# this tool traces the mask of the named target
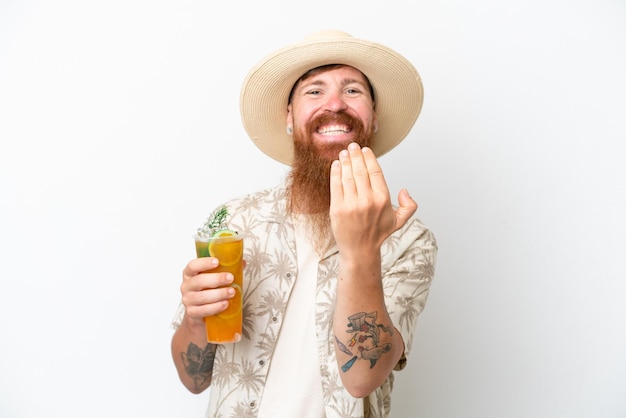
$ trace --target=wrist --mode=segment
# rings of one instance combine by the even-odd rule
[[[368,271],[375,270],[380,270],[381,262],[382,259],[379,246],[375,248],[365,249],[347,251],[349,250],[339,250],[338,256],[339,264],[342,268],[344,267],[351,270],[364,270]]]
[[[185,314],[182,321],[181,326],[186,328],[187,332],[193,335],[198,333],[205,334],[205,324],[203,318],[195,318]]]

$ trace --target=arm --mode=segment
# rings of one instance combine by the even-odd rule
[[[330,213],[332,229],[339,251],[339,274],[337,288],[337,300],[334,316],[333,329],[336,339],[336,356],[342,382],[351,395],[358,397],[366,396],[382,384],[398,362],[404,352],[404,343],[400,334],[394,327],[385,306],[381,274],[381,259],[380,248],[385,239],[402,227],[417,209],[417,205],[404,189],[399,196],[399,208],[395,212],[391,204],[388,189],[380,168],[372,151],[366,148],[362,150],[352,143],[347,150],[340,153],[339,161],[335,161],[331,168],[331,206]]]
[[[204,317],[217,314],[225,310],[228,305],[228,299],[234,296],[234,290],[230,287],[217,288],[232,283],[232,275],[228,273],[210,273],[210,270],[217,266],[217,259],[211,257],[195,259],[189,262],[183,272],[183,281],[181,285],[182,302],[185,307],[185,312],[182,322],[173,335],[171,346],[171,350],[174,363],[181,381],[187,389],[193,393],[200,393],[210,386],[213,366],[217,346],[207,342]]]

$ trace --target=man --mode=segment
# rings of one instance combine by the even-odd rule
[[[241,112],[244,126],[255,144],[270,157],[293,167],[287,179],[280,186],[229,201],[228,227],[246,235],[243,339],[235,344],[207,345],[203,317],[224,311],[235,292],[227,286],[233,280],[227,273],[211,273],[218,260],[209,257],[191,260],[183,270],[181,310],[174,322],[176,330],[172,342],[172,355],[181,380],[190,391],[198,393],[211,386],[208,417],[389,417],[393,371],[402,369],[410,352],[417,315],[423,310],[434,271],[437,247],[433,234],[413,216],[418,206],[404,189],[398,195],[398,207],[393,206],[377,157],[392,149],[409,133],[420,111],[424,92],[418,73],[407,60],[389,48],[336,31],[324,31],[270,55],[249,72],[241,92]]]

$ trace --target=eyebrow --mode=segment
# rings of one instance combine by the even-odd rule
[[[319,79],[315,79],[313,76],[310,80],[311,81],[307,80],[301,81],[299,88],[306,86],[324,86],[328,84],[324,81]],[[353,78],[345,78],[341,81],[341,85],[343,86],[351,84],[358,84],[362,86],[367,90],[368,89],[367,84],[364,80],[360,80]]]

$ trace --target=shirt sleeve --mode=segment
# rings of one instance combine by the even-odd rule
[[[386,306],[394,326],[401,333],[405,346],[405,350],[403,355],[395,369],[400,370],[405,367],[407,358],[411,350],[417,319],[424,308],[427,300],[431,283],[434,276],[437,251],[438,247],[433,233],[414,217],[406,226],[388,238],[381,249],[382,258],[383,284]]]
[[[182,323],[183,316],[185,311],[184,306],[181,301],[178,306],[171,323],[171,327],[175,330],[179,328]]]

